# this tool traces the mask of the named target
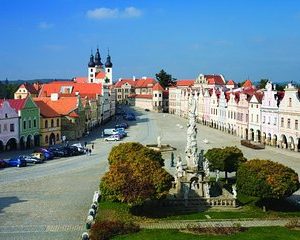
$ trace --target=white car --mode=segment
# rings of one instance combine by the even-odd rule
[[[112,135],[110,136],[105,138],[104,140],[107,141],[119,141],[120,139],[120,135],[114,134],[116,135]]]

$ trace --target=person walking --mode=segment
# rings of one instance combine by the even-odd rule
[[[92,143],[92,149],[94,149],[94,143]]]
[[[91,157],[92,149],[87,150],[89,151],[89,154]]]

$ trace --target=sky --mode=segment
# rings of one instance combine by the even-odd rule
[[[66,79],[78,76],[87,76],[87,66],[91,52],[98,47],[104,63],[109,49],[113,65],[113,77],[115,81],[121,78],[140,77],[144,76],[153,77],[162,69],[177,79],[194,79],[200,74],[223,74],[226,80],[232,79],[238,83],[247,79],[258,81],[265,77],[275,82],[300,81],[300,0],[191,0],[187,1],[177,0],[62,0],[0,0],[0,79],[16,80],[21,79]]]

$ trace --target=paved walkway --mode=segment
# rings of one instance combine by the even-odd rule
[[[221,219],[217,220],[169,220],[150,223],[144,223],[140,224],[140,227],[146,229],[181,229],[189,227],[187,226],[202,227],[232,227],[238,225],[245,227],[261,227],[280,226],[284,226],[289,223],[293,219],[247,219],[243,220],[231,219]],[[300,218],[296,219],[300,222]]]

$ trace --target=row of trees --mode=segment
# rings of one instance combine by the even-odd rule
[[[7,81],[4,82],[0,81],[0,99],[4,98],[8,99],[10,98],[14,98],[14,93],[17,89],[19,85],[18,83],[11,83]]]
[[[274,198],[278,199],[290,196],[300,188],[298,174],[292,169],[281,164],[268,160],[255,159],[248,161],[243,155],[242,151],[236,147],[226,147],[224,148],[216,148],[210,149],[206,152],[205,156],[209,162],[211,171],[217,170],[225,172],[225,178],[227,181],[227,172],[236,172],[236,183],[238,192],[250,196],[258,197],[261,199],[267,199]]]

